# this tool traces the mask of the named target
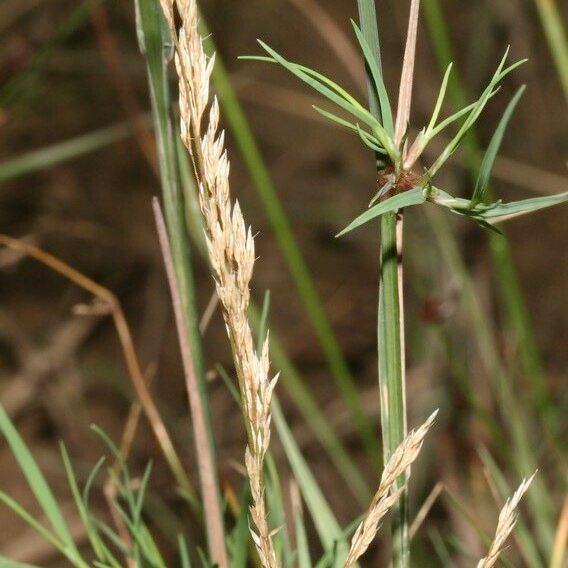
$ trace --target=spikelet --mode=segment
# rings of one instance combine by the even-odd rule
[[[365,518],[357,528],[352,539],[350,550],[344,568],[351,568],[366,551],[377,534],[382,519],[399,498],[404,487],[395,487],[397,479],[405,472],[418,456],[425,437],[437,414],[436,410],[422,426],[415,431],[410,432],[388,461],[383,471],[379,487],[372,500]]]
[[[222,305],[225,324],[231,345],[241,393],[248,439],[245,455],[245,464],[251,487],[252,501],[250,512],[252,521],[251,534],[263,566],[269,568],[278,566],[267,518],[264,491],[263,462],[270,442],[271,400],[277,377],[269,378],[269,342],[267,337],[260,353],[255,352],[253,336],[247,316],[250,299],[249,287],[255,262],[254,243],[250,227],[246,227],[238,201],[232,207],[229,189],[229,174],[230,166],[224,142],[224,133],[219,131],[219,106],[215,97],[210,102],[209,87],[215,57],[205,55],[198,29],[198,13],[195,0],[170,0],[160,0],[171,30],[175,46],[175,64],[179,79],[179,96],[182,139],[190,154],[199,189],[200,204],[204,219],[206,241],[218,295]],[[175,7],[181,18],[181,28],[176,32],[174,22]]]
[[[499,557],[504,548],[505,543],[512,531],[516,523],[518,515],[517,509],[520,501],[523,496],[528,489],[535,475],[534,473],[529,479],[523,480],[521,484],[515,493],[505,504],[500,513],[495,535],[494,539],[490,547],[488,554],[478,562],[477,568],[491,568],[496,564]]]

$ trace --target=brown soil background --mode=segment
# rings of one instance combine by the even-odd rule
[[[333,325],[370,410],[377,415],[375,334],[378,243],[372,227],[338,241],[332,236],[366,206],[374,190],[373,162],[355,138],[314,119],[307,91],[282,70],[236,59],[241,54],[257,53],[255,38],[262,38],[290,58],[317,68],[357,92],[350,75],[297,9],[286,0],[208,1],[202,7],[242,100]],[[151,211],[150,198],[159,192],[158,181],[132,138],[69,163],[2,185],[0,196],[0,232],[26,237],[118,293],[131,323],[142,363],[156,366],[156,398],[173,431],[189,470],[194,474],[189,421],[174,327]],[[71,307],[91,299],[45,268],[2,251],[0,255],[0,395],[64,504],[71,503],[55,443],[63,438],[79,468],[92,466],[104,450],[87,427],[95,422],[118,440],[132,394],[110,320],[73,316]],[[453,298],[451,275],[442,267],[422,212],[407,214],[407,302],[410,423],[417,424],[437,405],[446,417],[426,448],[411,491],[417,506],[438,478],[453,488],[490,531],[496,513],[474,448],[488,439],[459,392],[441,348],[439,327],[423,320],[424,305]],[[533,4],[527,0],[444,2],[458,50],[457,68],[463,71],[470,94],[479,92],[508,43],[514,58],[530,57],[530,62],[511,78],[485,114],[478,130],[485,144],[512,91],[525,81],[529,88],[503,145],[502,155],[566,179],[568,114]],[[126,115],[90,19],[55,46],[18,93],[17,99],[0,110],[0,159],[4,161],[28,151],[124,120]],[[560,407],[565,409],[568,326],[566,284],[568,280],[566,207],[510,222],[508,234],[550,386]],[[257,298],[268,288],[272,296],[271,324],[317,397],[372,480],[372,474],[348,420],[256,194],[229,136],[233,189],[255,231],[259,259],[254,284]],[[5,2],[0,7],[0,80],[4,86],[31,68],[35,57],[52,42],[76,3],[64,0]],[[496,338],[506,356],[512,346],[499,327],[500,306],[484,232],[465,220],[452,220],[488,316],[496,322]],[[140,108],[149,108],[143,62],[137,51],[132,2],[103,3],[109,31],[119,50],[121,68]],[[231,463],[242,460],[243,434],[238,412],[220,379],[212,377],[211,394],[223,478],[240,492],[241,479]],[[289,420],[342,523],[348,522],[361,511],[292,406],[287,405]],[[170,506],[172,514],[158,513],[166,526],[187,521],[147,425],[142,421],[131,462],[135,471],[154,458],[153,491]],[[405,33],[406,2],[380,1],[383,58],[388,86],[395,92]],[[60,566],[32,534],[0,506],[0,552],[48,566]],[[420,31],[413,123],[421,126],[434,102],[440,78],[423,24]],[[0,446],[0,488],[34,511],[34,502],[6,447]],[[219,361],[231,368],[223,327],[218,313],[204,338],[209,368]],[[435,508],[430,522],[451,528],[475,550],[479,543],[458,515],[443,503]],[[513,199],[556,190],[555,180],[534,176],[535,192],[496,179],[495,186],[502,199]],[[349,18],[356,17],[355,1],[327,0],[324,6],[350,38]],[[443,181],[456,192],[470,192],[466,171],[457,165],[448,168]],[[204,310],[213,287],[203,262],[195,262],[200,304]],[[444,325],[455,326],[476,369],[463,314],[457,312]],[[475,383],[491,405],[483,371],[478,371]],[[284,487],[290,476],[281,458]],[[519,174],[513,163],[508,174]]]

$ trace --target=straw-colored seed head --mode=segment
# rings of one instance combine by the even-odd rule
[[[175,6],[181,17],[181,28],[176,32],[174,21],[174,0],[160,0],[174,40],[176,69],[179,76],[179,96],[182,139],[191,156],[198,183],[200,204],[203,215],[206,241],[217,292],[222,305],[226,327],[232,349],[247,422],[248,444],[245,454],[245,464],[251,487],[252,503],[250,511],[252,521],[251,534],[263,566],[270,568],[278,566],[268,523],[264,497],[263,461],[270,442],[270,408],[272,394],[277,378],[269,378],[269,346],[267,338],[260,354],[255,351],[253,337],[247,315],[250,299],[250,285],[255,260],[254,243],[250,227],[246,226],[239,203],[231,204],[229,185],[230,164],[226,153],[224,132],[219,131],[220,110],[216,97],[210,102],[209,85],[215,57],[208,57],[203,50],[202,39],[198,32],[198,14],[195,0],[177,0]]]
[[[396,487],[397,480],[409,467],[416,459],[422,447],[423,441],[437,414],[436,410],[420,428],[410,433],[396,450],[386,464],[382,474],[379,487],[369,507],[366,517],[357,528],[353,537],[348,557],[345,563],[345,568],[351,568],[368,548],[374,539],[380,527],[380,523],[386,514],[396,502],[405,487]]]
[[[521,499],[528,489],[536,474],[533,474],[529,479],[523,480],[521,484],[513,496],[504,505],[500,513],[494,539],[486,557],[482,558],[477,564],[477,568],[490,568],[496,564],[500,554],[504,549],[506,541],[510,535],[516,523],[518,517],[518,513],[517,509]]]

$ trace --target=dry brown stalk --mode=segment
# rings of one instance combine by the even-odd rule
[[[153,207],[159,240],[171,294],[179,343],[183,365],[196,449],[202,499],[204,508],[204,522],[207,533],[209,546],[212,557],[220,567],[228,566],[228,561],[225,544],[225,537],[220,498],[216,482],[215,460],[212,454],[208,435],[205,410],[202,403],[188,331],[188,324],[183,307],[167,232],[166,225],[158,199],[153,198]]]
[[[409,123],[412,95],[417,35],[418,20],[420,0],[412,0],[410,12],[408,29],[399,92],[398,107],[395,128],[395,142],[398,146],[403,138]]]
[[[263,469],[264,458],[270,442],[271,400],[277,377],[269,378],[269,342],[265,340],[260,353],[255,350],[253,337],[247,315],[250,299],[249,287],[255,259],[253,238],[250,227],[246,226],[238,201],[232,206],[229,191],[229,163],[224,144],[224,133],[219,131],[219,106],[215,97],[210,101],[209,88],[214,59],[205,54],[198,28],[198,12],[195,0],[161,0],[164,12],[169,23],[175,46],[175,63],[179,79],[181,126],[182,139],[190,154],[199,188],[199,199],[205,222],[205,232],[209,256],[232,350],[243,404],[244,419],[248,437],[248,443],[245,454],[245,463],[251,487],[252,501],[250,512],[252,521],[251,534],[263,566],[271,568],[278,565],[267,518]],[[174,9],[180,14],[181,27],[177,31],[174,20]]]
[[[518,515],[517,509],[521,499],[529,487],[535,475],[534,473],[530,478],[523,481],[515,493],[505,504],[501,510],[494,538],[487,555],[478,562],[477,568],[490,568],[496,564],[499,557],[504,548],[505,543],[512,531],[516,523]]]
[[[353,537],[348,557],[345,563],[345,568],[351,568],[366,551],[375,537],[380,527],[380,523],[386,514],[399,498],[406,485],[396,488],[396,483],[400,476],[406,472],[418,456],[425,437],[437,414],[436,410],[421,427],[414,431],[410,432],[402,443],[394,452],[386,464],[382,474],[379,487],[372,500],[365,518],[358,527]]]
[[[554,545],[550,564],[550,568],[561,568],[565,566],[564,561],[566,558],[566,553],[568,541],[568,497],[565,497],[555,536]]]
[[[181,488],[193,495],[194,491],[178,456],[173,443],[146,384],[134,345],[129,326],[118,298],[109,290],[89,278],[77,270],[56,257],[31,244],[6,235],[0,235],[0,244],[33,258],[66,278],[93,295],[108,308],[109,312],[112,316],[123,353],[128,372],[141,404],[160,447],[173,474]]]

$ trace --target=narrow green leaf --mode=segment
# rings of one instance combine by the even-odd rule
[[[567,104],[568,102],[568,37],[565,27],[565,20],[562,16],[561,10],[563,3],[561,2],[557,3],[551,0],[533,0],[537,8],[548,45],[552,55],[560,82],[563,88]]]
[[[63,554],[65,554],[65,545],[61,542],[57,536],[44,527],[40,522],[36,520],[34,516],[27,511],[18,503],[13,499],[2,491],[0,491],[0,503],[2,503],[10,509],[46,540],[56,549]]]
[[[472,208],[484,201],[487,189],[488,188],[492,170],[504,136],[505,132],[513,114],[527,86],[523,86],[517,92],[508,105],[498,125],[487,149],[480,169],[478,179],[474,191],[472,199]]]
[[[442,105],[444,101],[451,72],[453,64],[450,63],[447,68],[443,78],[436,104],[432,115],[428,130],[433,130],[438,120]]]
[[[188,550],[187,543],[184,537],[180,534],[178,537],[178,545],[180,560],[181,568],[191,568],[191,563]]]
[[[351,96],[343,89],[335,83],[326,77],[310,69],[288,61],[262,41],[258,40],[260,45],[280,64],[293,74],[327,98],[369,126],[374,132],[393,162],[395,162],[398,154],[393,141],[378,120],[374,117]]]
[[[231,564],[231,568],[247,568],[248,547],[250,542],[250,537],[248,519],[248,515],[250,503],[250,489],[247,482],[240,501],[240,511],[232,536]]]
[[[79,557],[79,553],[76,547],[72,536],[60,510],[56,500],[36,462],[2,406],[0,404],[0,430],[4,435],[29,485],[44,513],[53,527],[60,541],[74,556]]]
[[[140,523],[146,493],[152,469],[152,462],[149,462],[146,467],[137,491],[137,496],[135,504],[135,508],[132,512],[133,522],[136,524]]]
[[[351,22],[364,55],[376,92],[380,105],[382,124],[389,136],[393,139],[394,133],[394,124],[392,111],[382,72],[382,67],[375,50],[373,50],[367,41],[358,25],[352,20]]]
[[[278,556],[282,556],[284,565],[292,566],[292,552],[285,515],[284,498],[277,465],[270,451],[266,457],[265,463],[266,473],[266,492],[269,515],[272,525],[278,529],[274,537],[276,551]]]
[[[297,562],[298,568],[312,568],[312,565],[310,556],[309,543],[306,531],[303,515],[300,509],[298,509],[294,516],[294,517],[297,551]]]
[[[13,561],[0,555],[0,567],[3,568],[41,568],[30,564]]]
[[[382,154],[387,154],[384,148],[380,146],[380,142],[371,134],[361,129],[359,125],[350,122],[338,116],[315,105],[313,105],[314,110],[330,120],[358,134],[358,135],[365,145],[377,153]]]
[[[456,150],[465,136],[471,129],[483,111],[491,97],[495,94],[494,91],[504,77],[510,73],[519,66],[523,64],[526,60],[522,60],[515,63],[504,69],[504,67],[509,51],[508,47],[500,63],[489,84],[478,99],[472,106],[471,110],[465,121],[455,136],[447,145],[434,164],[430,167],[429,173],[432,178],[440,168]]]
[[[278,401],[274,399],[272,405],[273,421],[290,465],[316,528],[320,541],[326,551],[332,550],[337,544],[340,551],[340,557],[344,559],[348,550],[348,546],[340,527],[331,510],[318,484],[301,453],[285,419],[283,412]]]
[[[506,220],[515,217],[560,204],[564,203],[568,201],[568,192],[560,194],[527,199],[503,204],[498,204],[494,207],[486,211],[481,214],[482,218],[487,220],[492,223],[498,223]]]
[[[92,522],[92,517],[88,508],[87,501],[82,498],[72,464],[65,446],[61,442],[60,447],[64,466],[75,503],[90,542],[93,549],[98,559],[105,562],[113,568],[121,568],[120,562],[115,558],[101,539],[98,532],[96,524]]]
[[[451,115],[445,119],[437,126],[431,131],[429,138],[430,139],[437,135],[450,125],[458,120],[463,116],[467,114],[472,111],[477,104],[477,101],[456,112]],[[498,89],[494,89],[492,96],[498,92]]]
[[[105,463],[106,459],[103,455],[97,462],[94,467],[91,471],[88,477],[83,490],[82,499],[87,509],[89,508],[90,491],[95,480],[102,466]]]
[[[384,214],[402,208],[424,203],[426,199],[424,188],[416,187],[412,189],[389,198],[372,207],[359,216],[337,235],[339,237]]]
[[[103,128],[36,150],[27,153],[12,159],[0,163],[0,184],[9,181],[44,170],[94,152],[130,137],[133,133],[132,123],[124,122],[109,127]],[[145,121],[150,122],[149,117],[145,117]]]

